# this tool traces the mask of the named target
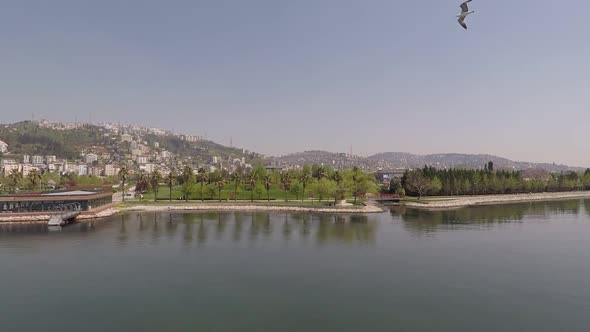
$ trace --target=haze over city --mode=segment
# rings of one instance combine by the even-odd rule
[[[574,10],[556,11],[554,1],[481,1],[471,4],[476,13],[469,17],[469,31],[452,24],[459,9],[455,1],[355,1],[337,0],[287,2],[266,0],[244,1],[72,1],[58,0],[50,2],[32,1],[6,2],[0,15],[0,33],[3,41],[0,59],[0,122],[7,123],[36,118],[57,121],[108,121],[153,126],[206,137],[228,146],[232,136],[234,145],[273,155],[312,149],[348,152],[351,145],[355,153],[370,154],[382,151],[487,153],[518,160],[564,163],[579,166],[590,166],[590,156],[584,146],[587,137],[590,64],[590,45],[584,41],[590,31],[585,14],[590,5],[580,0],[567,2]]]

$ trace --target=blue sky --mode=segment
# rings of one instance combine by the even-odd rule
[[[567,8],[550,1],[473,0],[470,7],[477,12],[468,18],[469,31],[464,31],[456,22],[460,1],[442,0],[406,1],[382,0],[251,0],[247,1],[49,0],[0,1],[0,122],[12,122],[35,117],[53,120],[92,120],[142,124],[202,135],[227,145],[231,136],[235,145],[273,155],[311,149],[322,149],[369,154],[382,151],[490,153],[516,159],[590,166],[588,125],[590,121],[590,25],[588,19],[590,1],[568,0]]]

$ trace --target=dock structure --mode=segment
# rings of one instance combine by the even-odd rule
[[[51,216],[50,220],[48,222],[48,226],[62,226],[67,224],[75,219],[81,212],[81,205],[78,203],[71,203],[65,204],[56,207],[55,214]]]

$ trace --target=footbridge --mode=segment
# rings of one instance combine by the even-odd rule
[[[54,210],[55,211],[48,222],[48,226],[62,226],[74,220],[81,212],[82,208],[80,204],[76,202],[73,203],[63,204],[56,207]]]

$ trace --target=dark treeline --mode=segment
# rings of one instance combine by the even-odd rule
[[[543,178],[525,178],[520,171],[494,170],[491,163],[481,170],[465,169],[438,169],[426,166],[421,169],[406,171],[400,183],[392,183],[389,187],[400,187],[404,189],[406,194],[418,196],[437,195],[475,195],[550,192],[585,190],[590,190],[590,168],[583,173],[569,172],[549,174]]]

